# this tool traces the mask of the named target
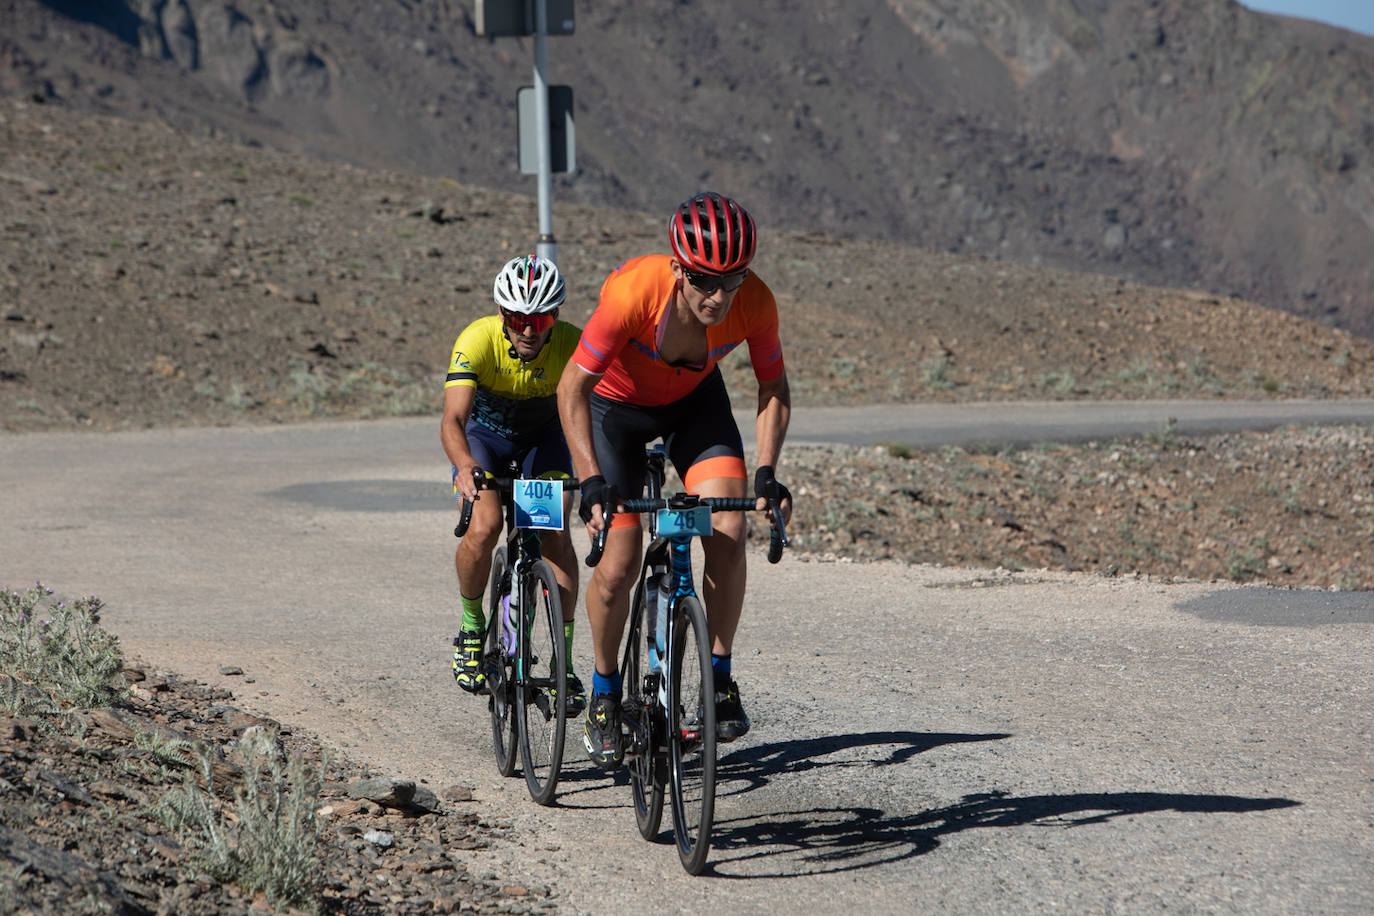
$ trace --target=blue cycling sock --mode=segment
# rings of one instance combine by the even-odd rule
[[[718,655],[713,653],[711,659],[712,670],[715,675],[727,677],[731,675],[731,655]]]
[[[618,671],[610,675],[604,675],[598,670],[594,669],[592,689],[593,694],[607,694],[619,698],[622,693],[622,674]]]

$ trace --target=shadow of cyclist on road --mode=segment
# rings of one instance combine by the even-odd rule
[[[1190,813],[1237,813],[1279,809],[1302,804],[1287,798],[1255,798],[1227,795],[1144,792],[1078,793],[1016,797],[1002,791],[966,795],[954,805],[894,816],[874,808],[836,808],[771,813],[717,821],[715,846],[719,854],[713,873],[721,877],[781,877],[860,870],[929,853],[940,846],[940,837],[975,828],[1011,828],[1028,825],[1070,828],[1102,823],[1118,817],[1170,811]],[[758,871],[758,859],[774,863],[768,871]],[[746,875],[737,865],[754,859]]]

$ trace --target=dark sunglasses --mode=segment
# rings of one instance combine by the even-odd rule
[[[501,316],[506,327],[518,333],[523,332],[526,326],[530,326],[535,334],[541,333],[554,325],[558,313],[557,309],[546,313],[526,314],[500,309]]]
[[[748,269],[736,273],[725,275],[719,275],[696,272],[683,268],[684,276],[693,288],[708,296],[721,289],[727,292],[733,292],[740,287],[749,273]]]

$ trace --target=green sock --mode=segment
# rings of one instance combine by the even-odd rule
[[[470,632],[480,632],[485,629],[486,619],[483,607],[483,594],[475,597],[460,596],[462,608],[462,618],[461,629]]]
[[[574,621],[564,621],[565,650],[567,659],[567,670],[570,676],[573,671],[572,657],[574,628]]]

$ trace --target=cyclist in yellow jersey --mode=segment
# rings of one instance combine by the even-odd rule
[[[462,610],[460,634],[454,641],[453,672],[458,686],[477,694],[486,686],[481,664],[482,635],[486,624],[483,596],[490,573],[492,552],[500,536],[503,520],[498,494],[475,487],[473,469],[491,473],[515,458],[524,477],[570,477],[571,462],[559,421],[555,393],[562,372],[579,339],[580,329],[556,318],[566,295],[565,283],[552,260],[525,255],[509,261],[495,279],[493,293],[500,314],[479,318],[462,331],[454,345],[446,379],[441,441],[452,466],[454,493],[474,503],[470,526],[457,547],[455,559]],[[573,672],[571,649],[578,585],[576,558],[566,529],[541,532],[542,553],[554,568],[565,618],[564,628],[569,660],[567,708],[570,714],[579,714],[585,706],[585,688]],[[569,493],[564,515],[569,516],[571,497]]]

